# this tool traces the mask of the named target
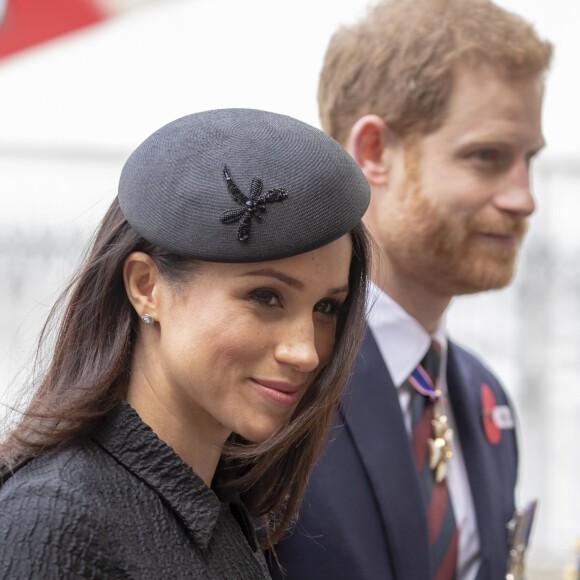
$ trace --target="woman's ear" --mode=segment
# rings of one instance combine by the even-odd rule
[[[159,295],[158,288],[160,277],[158,269],[151,257],[147,254],[143,252],[133,252],[126,257],[123,268],[123,277],[127,295],[135,310],[140,317],[148,313],[154,320],[158,320],[157,316],[158,312],[158,299]]]
[[[398,141],[397,136],[380,116],[373,114],[369,114],[358,119],[352,127],[347,141],[346,148],[362,170],[371,186],[387,185],[389,180],[389,173],[391,165],[391,149]]]

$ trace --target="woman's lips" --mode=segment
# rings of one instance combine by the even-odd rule
[[[276,403],[286,406],[294,406],[299,400],[302,392],[303,384],[293,384],[288,382],[265,380],[252,378],[251,380],[256,386],[259,392],[267,399]]]

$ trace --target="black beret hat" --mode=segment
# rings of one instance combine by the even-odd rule
[[[368,183],[356,163],[337,142],[320,130],[288,116],[251,109],[224,109],[197,113],[177,119],[153,133],[130,155],[122,170],[118,195],[121,208],[127,220],[146,240],[176,254],[197,259],[220,262],[252,262],[283,258],[309,251],[334,241],[351,230],[360,220],[369,204],[370,194]]]

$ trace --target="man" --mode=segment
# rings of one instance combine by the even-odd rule
[[[517,465],[516,437],[509,402],[500,384],[478,359],[446,338],[443,314],[454,296],[501,288],[512,279],[517,252],[535,203],[530,190],[530,162],[542,147],[541,114],[543,79],[551,58],[551,45],[539,39],[527,22],[486,0],[396,0],[378,4],[359,24],[337,31],[328,48],[320,80],[319,103],[323,128],[344,145],[363,170],[371,187],[371,204],[365,218],[380,250],[373,276],[374,284],[367,336],[328,445],[312,475],[299,519],[292,534],[278,544],[276,553],[289,578],[299,580],[416,580],[457,578],[463,580],[504,579],[508,563],[508,523],[513,516]],[[282,577],[277,565],[272,563],[273,577]]]

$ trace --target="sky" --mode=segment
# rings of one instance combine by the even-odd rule
[[[131,150],[136,141],[165,121],[198,110],[228,106],[247,106],[284,112],[316,125],[318,121],[315,98],[317,78],[323,53],[332,32],[341,24],[350,22],[363,14],[368,3],[364,0],[296,0],[289,2],[273,0],[164,0],[124,14],[101,25],[74,33],[9,59],[0,65],[0,143],[2,147],[81,147],[113,151]],[[576,155],[576,138],[580,124],[576,108],[580,98],[580,81],[576,59],[580,49],[577,25],[580,8],[578,4],[562,0],[500,0],[500,4],[523,15],[556,45],[555,62],[549,78],[545,114],[545,125],[551,155]]]

